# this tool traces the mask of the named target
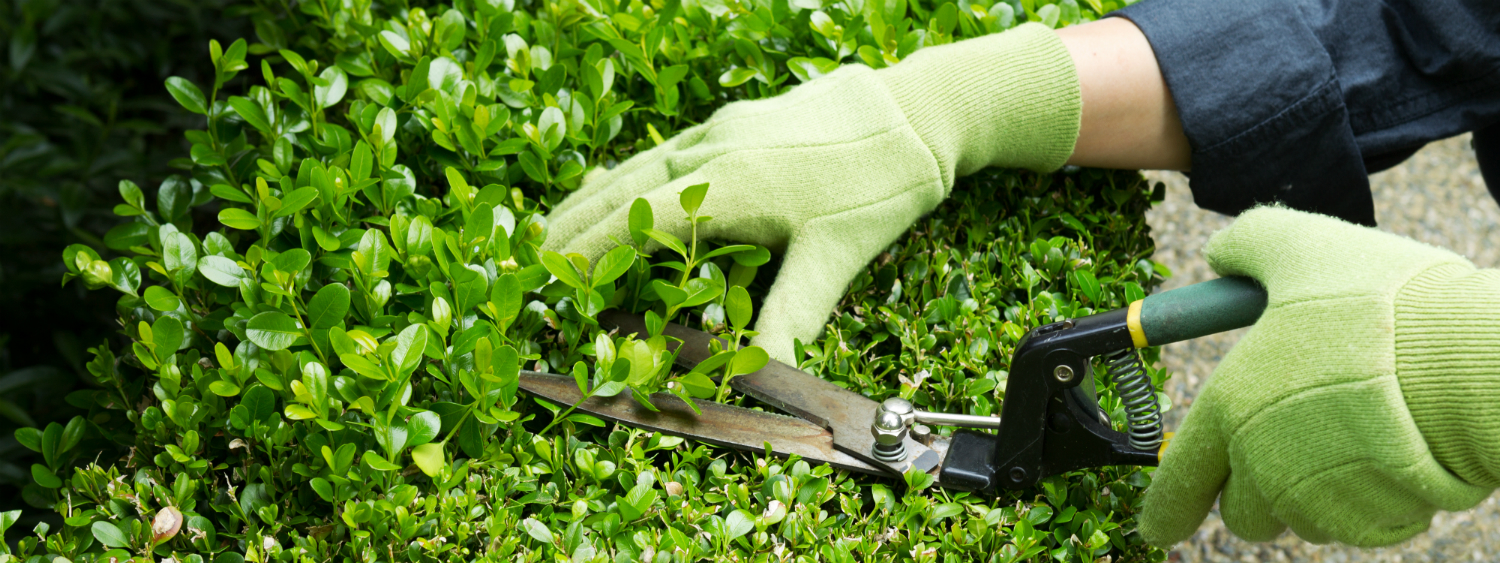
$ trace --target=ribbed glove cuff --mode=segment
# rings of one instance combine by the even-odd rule
[[[1395,297],[1395,341],[1397,374],[1407,406],[1435,458],[1454,474],[1470,484],[1483,487],[1500,487],[1500,270],[1477,270],[1464,264],[1448,264],[1433,268],[1412,279]]]
[[[1072,60],[1063,43],[1052,30],[1038,23],[1029,23],[1005,32],[919,50],[894,66],[878,71],[917,133],[932,150],[942,171],[944,184],[951,190],[955,178],[969,174],[987,166],[1021,167],[1043,172],[1059,169],[1071,155],[1079,132],[1082,102],[1079,83]]]

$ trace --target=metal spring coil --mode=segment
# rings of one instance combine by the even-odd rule
[[[1163,431],[1161,415],[1155,389],[1135,349],[1124,349],[1106,355],[1107,370],[1125,407],[1130,445],[1139,450],[1149,450],[1158,446],[1163,440]]]

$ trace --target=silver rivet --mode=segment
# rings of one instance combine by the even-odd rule
[[[932,437],[931,428],[922,424],[916,424],[911,427],[910,436],[919,443],[930,446],[930,444]]]
[[[1062,383],[1068,383],[1072,381],[1074,377],[1074,371],[1070,366],[1064,365],[1058,365],[1054,371],[1054,375],[1057,380]]]

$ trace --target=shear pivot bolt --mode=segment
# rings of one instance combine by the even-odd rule
[[[908,432],[908,427],[899,414],[882,410],[878,414],[871,428],[872,435],[875,439],[875,444],[872,450],[872,454],[876,459],[887,462],[898,462],[906,459],[907,454],[904,442]]]
[[[1057,380],[1062,383],[1068,383],[1072,381],[1074,377],[1074,370],[1070,367],[1066,365],[1058,365],[1054,371],[1054,375]]]
[[[913,405],[907,400],[897,397],[892,397],[883,401],[877,412],[877,416],[882,412],[888,412],[893,413],[899,416],[904,424],[911,424],[915,418],[916,411]]]

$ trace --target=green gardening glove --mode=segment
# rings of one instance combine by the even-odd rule
[[[627,218],[633,200],[645,197],[655,210],[657,228],[686,239],[691,229],[678,209],[678,195],[685,187],[706,182],[712,184],[698,214],[714,217],[699,229],[698,237],[760,244],[785,253],[781,272],[766,298],[757,322],[755,343],[779,360],[792,361],[793,338],[808,342],[818,334],[852,278],[921,216],[935,208],[950,192],[955,178],[995,164],[1050,172],[1068,159],[1078,134],[1081,106],[1079,87],[1068,51],[1050,28],[1029,23],[1003,33],[919,50],[897,65],[879,71],[851,64],[770,99],[730,103],[703,122],[587,182],[552,211],[545,249],[580,253],[593,261],[616,245],[609,239],[629,240]]]
[[[1480,270],[1455,253],[1323,216],[1274,207],[1250,210],[1210,240],[1204,252],[1217,274],[1255,277],[1267,290],[1270,303],[1258,322],[1222,361],[1173,438],[1146,494],[1139,528],[1147,542],[1164,547],[1191,536],[1218,497],[1223,522],[1234,534],[1251,541],[1271,540],[1288,527],[1307,542],[1378,546],[1401,542],[1425,530],[1436,510],[1465,510],[1484,500],[1500,480],[1500,270]]]

